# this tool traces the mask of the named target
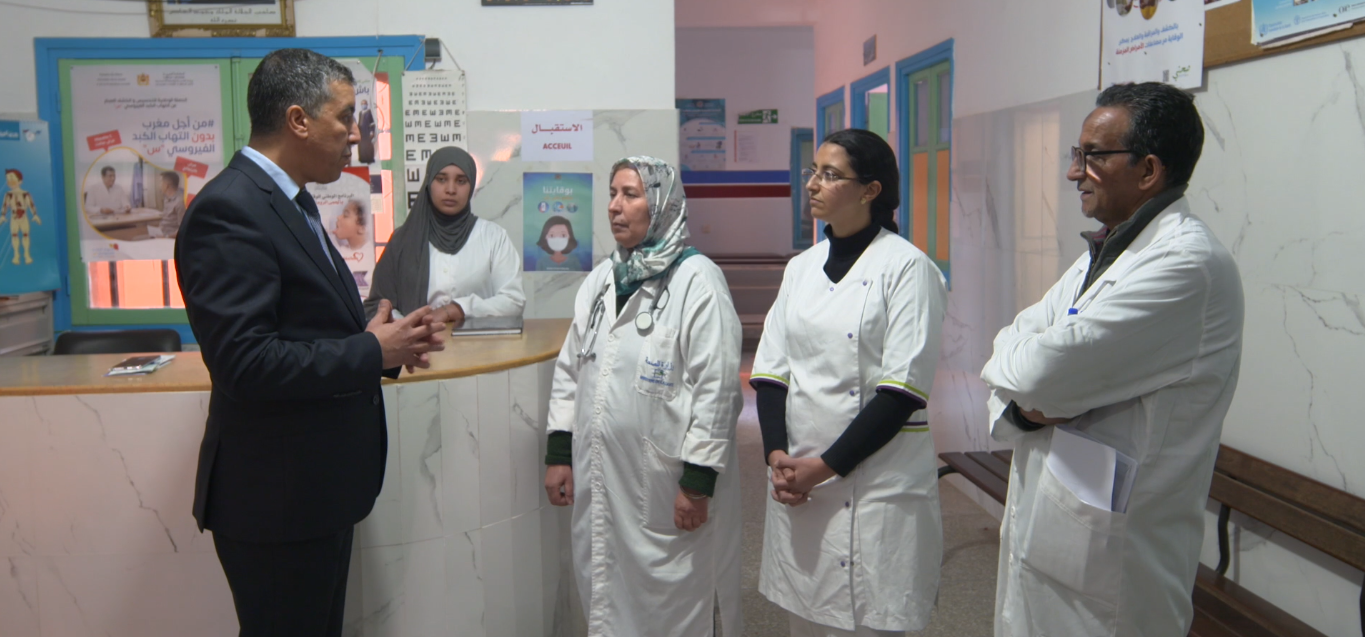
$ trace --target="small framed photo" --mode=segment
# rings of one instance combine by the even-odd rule
[[[147,0],[152,37],[293,37],[295,33],[293,0]]]

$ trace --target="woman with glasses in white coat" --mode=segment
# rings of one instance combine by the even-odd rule
[[[899,201],[897,164],[891,148],[873,132],[850,129],[831,134],[818,149],[813,166],[804,172],[813,216],[825,223],[826,240],[789,261],[776,302],[768,314],[751,376],[772,484],[772,497],[767,506],[759,592],[788,611],[792,637],[890,635],[924,628],[936,599],[943,546],[933,443],[925,411],[940,349],[940,330],[946,302],[945,280],[929,257],[897,234],[894,214]]]
[[[609,220],[618,248],[591,272],[577,294],[574,318],[554,371],[548,426],[546,489],[552,505],[573,505],[571,543],[579,593],[591,635],[712,636],[717,604],[724,635],[742,634],[739,606],[740,524],[734,428],[742,403],[739,375],[741,329],[722,273],[715,264],[686,245],[686,201],[676,170],[661,159],[630,156],[611,169]]]

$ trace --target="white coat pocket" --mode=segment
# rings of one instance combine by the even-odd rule
[[[677,397],[679,380],[681,376],[680,363],[677,348],[677,330],[657,325],[651,334],[645,338],[641,350],[637,368],[635,384],[637,392],[645,396],[670,401]]]
[[[668,455],[647,438],[643,438],[642,451],[641,474],[639,478],[639,497],[638,508],[641,513],[641,522],[645,528],[658,531],[678,532],[674,519],[674,505],[683,471],[683,463],[682,458]]]
[[[1062,483],[1045,463],[1039,481],[1032,524],[1023,548],[1021,577],[1026,596],[1038,603],[1040,608],[1053,606],[1072,609],[1075,613],[1038,613],[1031,616],[1032,630],[1045,635],[1081,634],[1098,636],[1115,634],[1117,627],[1117,613],[1126,539],[1126,515],[1095,507],[1083,502]]]

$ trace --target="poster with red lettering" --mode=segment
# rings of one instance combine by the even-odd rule
[[[593,126],[592,111],[525,111],[521,113],[522,146],[521,159],[527,162],[550,162],[559,161],[588,162],[593,160]]]

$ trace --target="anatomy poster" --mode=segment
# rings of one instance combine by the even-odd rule
[[[82,257],[87,262],[122,260],[173,260],[174,239],[186,207],[202,186],[224,168],[224,144],[222,122],[221,71],[219,65],[118,65],[76,66],[70,72],[73,135],[66,148],[74,162],[73,189]]]
[[[57,218],[60,212],[55,209],[48,125],[42,121],[0,121],[0,170],[4,171],[3,199],[0,205],[0,296],[59,289],[59,243]]]

